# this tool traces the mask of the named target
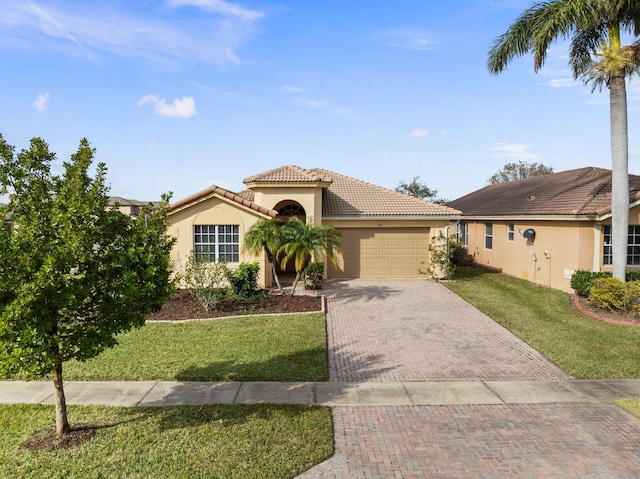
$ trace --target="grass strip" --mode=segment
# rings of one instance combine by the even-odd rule
[[[615,325],[586,318],[574,310],[570,303],[569,295],[561,291],[540,286],[524,280],[481,268],[458,268],[453,282],[444,285],[522,339],[567,372],[577,378],[640,378],[640,327]]]
[[[183,478],[291,478],[331,456],[333,449],[330,412],[328,408],[315,406],[267,405],[218,405],[145,408],[119,408],[96,406],[68,406],[71,422],[98,426],[97,436],[74,449],[34,452],[20,449],[19,445],[37,431],[53,425],[55,414],[53,406],[19,404],[15,405],[0,405],[0,478],[83,478],[141,478],[160,477]]]
[[[312,314],[238,318],[180,323],[147,323],[143,328],[121,335],[117,346],[84,363],[72,361],[65,364],[65,380],[124,380],[235,381],[324,381],[328,379],[326,356],[326,334],[324,314]]]

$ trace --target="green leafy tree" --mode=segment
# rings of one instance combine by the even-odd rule
[[[448,200],[443,198],[436,198],[438,190],[429,188],[425,183],[419,181],[420,176],[415,176],[408,182],[401,180],[395,190],[395,191],[421,199],[424,199],[437,204],[444,204],[448,202]]]
[[[117,344],[117,334],[143,326],[146,316],[161,307],[174,288],[171,278],[170,250],[175,241],[166,234],[169,195],[165,195],[159,207],[152,210],[147,207],[135,220],[108,206],[108,188],[105,184],[106,168],[102,163],[97,165],[95,178],[88,174],[95,152],[84,138],[78,149],[63,166],[64,172],[58,176],[51,174],[51,164],[56,158],[45,142],[38,138],[31,139],[30,148],[17,153],[0,134],[0,193],[9,195],[9,204],[0,209],[0,218],[9,213],[14,227],[3,220],[0,230],[0,377],[16,376],[30,379],[52,374],[56,407],[56,434],[60,436],[70,431],[63,388],[63,363],[71,359],[84,361]]]
[[[628,174],[628,141],[626,80],[638,71],[640,60],[640,44],[637,42],[623,46],[621,33],[627,32],[637,37],[640,32],[640,3],[630,0],[551,0],[535,4],[520,15],[507,31],[496,39],[488,55],[488,69],[493,74],[501,73],[513,58],[533,54],[535,72],[539,71],[544,64],[550,45],[559,39],[570,39],[569,62],[575,78],[592,85],[593,89],[605,87],[609,89],[610,101],[612,168],[612,217],[613,275],[621,281],[625,280],[629,203]]]
[[[246,231],[243,244],[243,251],[256,255],[264,251],[271,266],[273,276],[281,295],[284,294],[277,272],[275,254],[278,251],[282,248],[284,240],[283,236],[282,223],[276,218],[268,219],[260,219]]]
[[[307,264],[311,260],[318,262],[323,253],[336,268],[339,268],[336,255],[342,251],[342,246],[340,240],[341,234],[331,225],[316,226],[305,222],[294,216],[282,228],[284,236],[283,245],[278,253],[284,253],[281,264],[284,269],[289,261],[293,261],[296,271],[296,275],[292,289],[291,294],[293,296],[298,283]]]
[[[420,176],[415,176],[408,182],[401,180],[398,185],[395,189],[395,191],[422,199],[430,199],[435,198],[439,191],[428,187],[425,183],[419,181]]]
[[[506,164],[492,176],[487,180],[488,184],[492,184],[503,183],[522,179],[550,174],[554,172],[553,168],[540,163],[530,163],[522,161],[518,161],[517,163],[508,163]]]

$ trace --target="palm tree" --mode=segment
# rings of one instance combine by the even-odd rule
[[[284,239],[283,245],[279,252],[284,254],[281,264],[284,269],[289,261],[293,260],[296,271],[296,275],[291,293],[292,297],[304,269],[310,260],[319,261],[321,254],[325,254],[335,267],[339,268],[336,255],[342,251],[342,246],[340,242],[341,233],[335,230],[334,226],[328,225],[314,226],[312,217],[309,225],[296,217],[292,217],[283,227]]]
[[[281,223],[277,218],[267,219],[263,218],[259,220],[246,231],[243,244],[243,251],[256,255],[264,251],[271,266],[274,279],[278,287],[280,294],[284,294],[277,272],[275,260],[275,254],[283,247],[283,232]]]
[[[640,56],[640,44],[636,42],[625,46],[621,43],[621,32],[630,33],[637,37],[640,32],[640,3],[632,0],[551,0],[535,4],[518,17],[505,33],[496,39],[488,55],[488,69],[493,74],[501,73],[512,59],[530,53],[534,56],[534,71],[538,71],[544,64],[549,46],[558,39],[570,39],[569,63],[575,78],[592,85],[593,90],[606,86],[610,92],[610,104],[612,164],[612,220],[613,276],[625,282],[629,205],[626,79],[638,72]]]

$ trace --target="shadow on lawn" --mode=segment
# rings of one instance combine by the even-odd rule
[[[243,362],[230,359],[212,362],[207,364],[186,366],[176,374],[175,379],[179,381],[323,381],[327,379],[326,358],[326,350],[323,346],[281,355],[274,356],[264,361],[255,361]]]

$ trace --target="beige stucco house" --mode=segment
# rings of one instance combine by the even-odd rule
[[[488,186],[446,204],[463,212],[457,231],[458,239],[466,244],[476,263],[501,270],[505,273],[543,285],[570,292],[570,279],[573,272],[578,269],[597,271],[611,270],[612,259],[611,240],[611,170],[589,167]],[[640,269],[640,176],[630,175],[629,242],[627,257],[628,271]]]
[[[178,238],[172,254],[177,265],[183,264],[191,251],[208,252],[212,262],[224,257],[231,266],[244,262],[257,261],[260,265],[260,282],[262,287],[270,287],[272,278],[265,255],[254,257],[242,252],[244,233],[260,218],[287,218],[295,216],[317,225],[330,224],[342,233],[343,254],[340,258],[340,270],[329,265],[326,272],[327,278],[360,277],[391,278],[417,277],[428,267],[429,257],[428,247],[431,237],[449,229],[460,218],[460,212],[453,208],[433,203],[323,169],[306,169],[295,166],[284,166],[244,179],[247,190],[237,193],[213,186],[172,204],[169,218],[171,225],[170,234]]]

